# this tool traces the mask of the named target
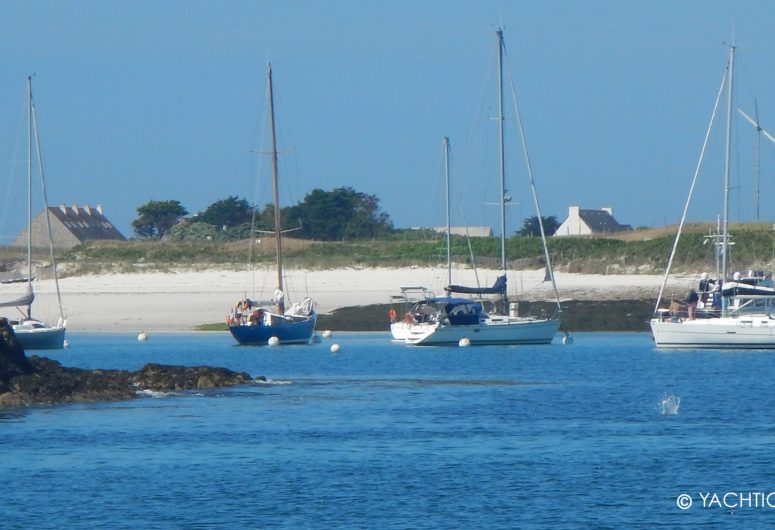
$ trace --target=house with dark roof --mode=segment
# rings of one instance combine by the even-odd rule
[[[609,207],[598,209],[582,209],[578,206],[570,206],[568,216],[562,223],[556,231],[554,236],[569,236],[590,235],[607,234],[632,230],[632,226],[619,224],[613,216],[613,209]]]
[[[51,231],[54,247],[58,249],[68,249],[87,241],[102,240],[118,240],[122,241],[127,240],[105,216],[101,204],[95,207],[87,206],[80,207],[75,204],[69,206],[61,205],[48,208]],[[32,241],[34,247],[44,247],[48,245],[48,229],[46,221],[46,209],[32,220]],[[12,242],[12,246],[27,246],[27,228]]]

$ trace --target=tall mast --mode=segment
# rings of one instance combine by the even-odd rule
[[[761,136],[762,128],[760,125],[758,114],[758,107],[756,99],[754,99],[754,109],[755,113],[757,134],[756,139],[756,162],[755,169],[756,191],[755,193],[756,197],[756,218],[757,222],[760,221],[760,164]]]
[[[498,60],[499,116],[498,114],[499,130],[500,187],[501,227],[500,226],[501,235],[501,268],[506,275],[506,252],[505,248],[506,238],[506,201],[505,152],[505,145],[504,136],[505,122],[503,106],[503,51],[504,47],[503,36],[503,32],[500,27],[496,32],[497,38],[498,52],[497,54]],[[502,310],[505,315],[508,307],[508,295],[505,290],[502,296]]]
[[[499,127],[499,142],[500,180],[501,231],[501,265],[505,274],[506,269],[506,264],[505,241],[506,237],[505,208],[506,197],[505,176],[505,158],[504,135],[503,87],[503,67],[502,63],[503,47],[503,33],[501,28],[497,29],[498,61],[499,113],[498,117]]]
[[[273,92],[271,62],[267,67],[268,90],[271,132],[272,149],[271,153],[272,157],[273,181],[274,213],[276,252],[277,282],[277,289],[283,292],[282,246],[281,235],[282,230],[279,200],[278,171],[278,157],[276,144],[275,119],[273,101]],[[284,297],[277,301],[280,314],[284,314]]]
[[[735,47],[730,45],[729,58],[729,67],[727,84],[727,112],[726,135],[724,172],[724,191],[723,208],[722,233],[721,280],[725,282],[727,275],[727,263],[729,242],[728,223],[728,218],[730,179],[729,180],[731,149],[731,129],[733,98],[733,90],[734,56]],[[722,316],[726,316],[726,303],[722,303]]]
[[[32,274],[32,225],[31,227],[32,219],[32,164],[33,122],[33,104],[32,93],[31,76],[28,76],[28,156],[27,179],[27,212],[28,216],[27,253],[27,263],[28,267],[27,276],[27,288],[31,290]],[[31,302],[27,307],[27,318],[31,318]]]
[[[443,137],[443,144],[445,156],[445,184],[446,206],[446,244],[447,260],[448,278],[447,285],[452,285],[451,244],[451,231],[450,208],[449,162],[449,156],[450,146],[448,137]]]

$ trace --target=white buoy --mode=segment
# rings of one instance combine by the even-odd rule
[[[466,347],[470,346],[470,339],[466,337],[464,337],[459,340],[459,347]]]
[[[573,344],[574,340],[567,331],[565,334],[562,340],[563,344]]]
[[[65,339],[63,342],[63,346],[64,348],[68,348],[69,347],[69,343],[68,340]]]
[[[330,350],[332,353],[336,353],[339,351],[340,347],[337,343],[335,343],[331,345]]]
[[[279,344],[279,338],[275,336],[273,336],[268,339],[268,345],[271,346],[275,346]]]
[[[329,338],[333,335],[332,334],[331,330],[324,330],[322,334],[324,338]]]
[[[137,340],[140,341],[145,341],[147,340],[147,336],[145,332],[140,332],[138,335]]]

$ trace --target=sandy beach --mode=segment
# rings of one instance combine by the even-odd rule
[[[66,277],[59,282],[63,307],[70,331],[187,331],[198,325],[223,321],[233,305],[242,298],[262,299],[271,298],[276,282],[272,270],[259,270],[252,273],[225,269],[213,269],[202,271],[180,270],[168,272],[123,273]],[[400,293],[401,286],[426,286],[440,296],[446,283],[446,270],[433,268],[350,268],[346,269],[309,271],[289,270],[286,274],[286,294],[293,302],[307,296],[316,301],[318,313],[328,313],[338,308],[391,302],[390,297]],[[662,281],[662,275],[597,275],[556,273],[556,284],[562,300],[615,300],[656,298]],[[519,300],[549,300],[554,298],[551,282],[544,282],[544,270],[509,272],[509,294]],[[56,296],[52,281],[36,282],[36,299],[33,309],[37,318],[56,319]],[[499,272],[494,270],[479,270],[477,274],[471,269],[453,271],[453,283],[470,285],[485,285],[492,285]],[[683,297],[694,283],[695,278],[672,278],[665,293]]]

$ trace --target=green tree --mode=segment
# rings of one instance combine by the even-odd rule
[[[241,199],[235,196],[229,196],[228,198],[217,201],[206,208],[205,211],[198,216],[197,221],[207,223],[213,225],[219,229],[224,227],[229,228],[245,223],[250,223],[253,217],[254,207],[248,203],[247,199]]]
[[[522,228],[516,234],[520,236],[533,236],[540,237],[541,234],[538,216],[532,216],[524,220]],[[560,226],[556,216],[542,217],[541,218],[546,236],[552,236]]]
[[[139,217],[131,223],[136,235],[143,238],[160,238],[166,234],[182,217],[188,214],[187,210],[176,200],[156,201],[152,200],[137,209]]]
[[[303,202],[285,209],[283,217],[288,220],[299,219],[301,223],[301,229],[297,234],[312,239],[333,241],[376,237],[392,231],[394,227],[387,214],[379,210],[379,200],[376,196],[358,192],[350,187],[335,189],[329,192],[319,189],[315,189],[306,195]]]

